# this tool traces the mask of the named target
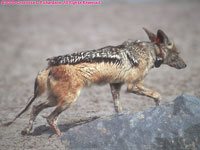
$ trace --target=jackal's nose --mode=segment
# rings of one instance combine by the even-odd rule
[[[182,63],[178,63],[176,68],[178,69],[182,69],[187,67],[187,65],[185,63],[181,62]]]
[[[182,68],[186,68],[187,66],[184,62],[182,65]]]

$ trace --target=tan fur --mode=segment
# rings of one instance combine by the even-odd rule
[[[37,88],[38,94],[38,96],[40,96],[46,91],[47,85],[47,77],[48,79],[49,70],[45,70],[40,72],[39,72],[37,76],[36,81],[38,85],[38,90]]]

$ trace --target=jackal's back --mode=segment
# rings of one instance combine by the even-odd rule
[[[46,59],[49,61],[49,66],[54,66],[63,65],[70,64],[68,65],[73,65],[81,63],[102,63],[100,62],[111,63],[120,65],[123,63],[123,59],[127,57],[132,65],[136,66],[138,65],[138,61],[136,57],[137,56],[132,55],[129,50],[128,50],[126,45],[122,44],[123,45],[115,46],[108,46],[100,49],[94,50],[86,51],[70,54],[65,55],[61,56],[58,56]]]

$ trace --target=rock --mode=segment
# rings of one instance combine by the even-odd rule
[[[96,120],[70,129],[62,135],[61,140],[66,145],[66,149],[86,149],[91,150],[89,149],[122,150],[200,150],[200,100],[191,96],[185,95],[181,95],[169,104],[164,104],[149,110],[142,112],[133,113],[129,114],[115,115],[110,117],[98,119]]]

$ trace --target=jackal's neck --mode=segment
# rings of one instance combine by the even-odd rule
[[[150,68],[154,67],[154,63],[156,60],[156,53],[155,48],[153,43],[149,42],[141,41],[137,40],[134,42],[132,42],[132,46],[130,43],[129,48],[129,50],[132,51],[133,54],[136,58],[137,56],[138,61],[143,60],[145,60],[147,63],[147,67]]]
[[[164,59],[164,55],[162,50],[159,45],[155,44],[154,43],[154,47],[156,58],[155,63],[154,64],[156,68],[160,67],[161,65],[162,63],[163,65]]]
[[[138,42],[140,43],[136,43],[138,47],[140,47],[139,51],[136,51],[137,54],[139,58],[144,59],[147,61],[147,68],[150,69],[156,66],[155,65],[157,62],[158,54],[157,50],[158,52],[158,50],[154,43],[150,42]]]
[[[148,68],[150,69],[155,67],[155,64],[157,57],[156,49],[154,43],[149,42],[145,42],[146,44],[146,49],[148,53],[148,57],[147,55],[148,59],[147,57],[148,63]]]

